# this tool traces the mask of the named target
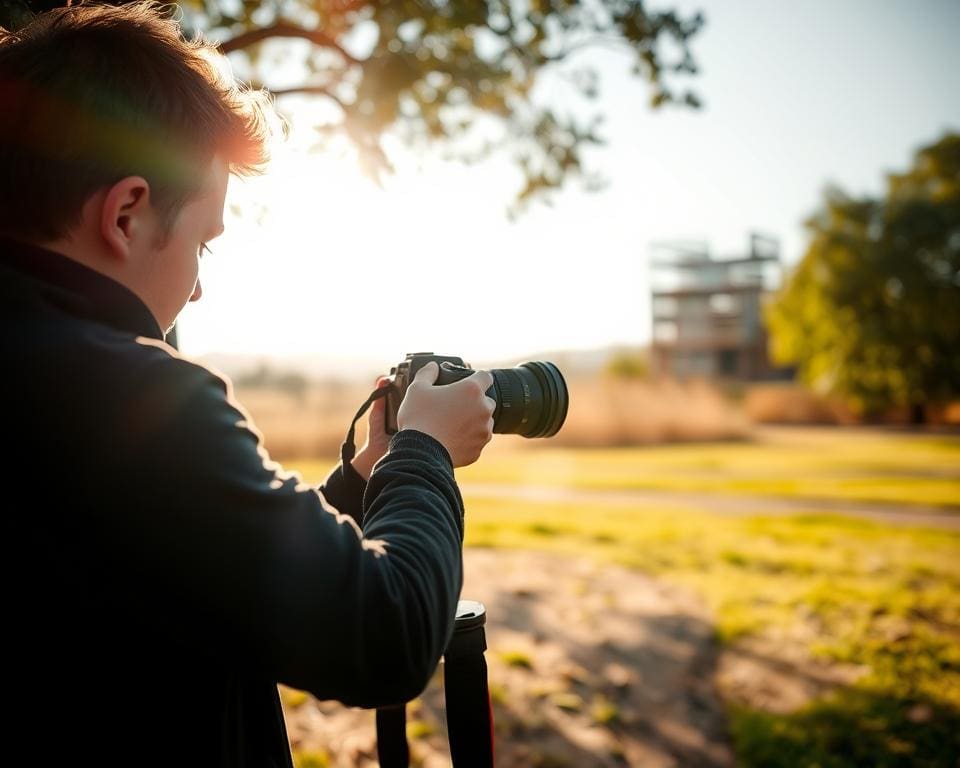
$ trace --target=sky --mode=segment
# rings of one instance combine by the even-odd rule
[[[575,182],[549,204],[536,204],[513,222],[505,214],[521,180],[507,157],[471,166],[413,154],[390,145],[398,171],[379,188],[361,176],[348,157],[306,153],[309,125],[295,115],[291,140],[279,152],[267,177],[231,183],[225,232],[200,264],[204,299],[185,308],[178,326],[181,350],[195,356],[249,355],[305,362],[315,369],[385,370],[411,352],[425,350],[489,364],[554,351],[646,344],[650,339],[648,258],[654,242],[685,240],[703,241],[718,258],[745,252],[751,231],[778,238],[786,269],[801,258],[806,242],[802,221],[819,207],[827,183],[857,195],[882,195],[886,173],[907,170],[916,150],[949,130],[960,131],[960,0],[807,0],[801,4],[765,0],[674,2],[680,11],[703,10],[707,23],[691,45],[701,73],[685,81],[703,99],[703,109],[650,110],[646,85],[630,76],[630,57],[610,50],[583,52],[578,63],[594,65],[601,74],[601,96],[593,105],[605,115],[602,132],[608,144],[588,152],[588,164],[607,180],[601,192],[585,192]],[[567,88],[548,76],[538,86],[537,98],[570,104]]]

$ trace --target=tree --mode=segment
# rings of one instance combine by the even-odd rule
[[[546,72],[557,72],[584,101],[597,97],[600,86],[597,70],[579,61],[579,52],[594,47],[620,47],[631,54],[633,73],[647,81],[652,107],[675,104],[699,107],[697,95],[674,86],[671,79],[698,71],[688,44],[704,22],[700,12],[685,18],[670,10],[652,12],[639,0],[184,0],[180,4],[184,29],[217,41],[245,76],[279,96],[310,94],[331,106],[331,120],[320,127],[325,136],[332,132],[350,137],[367,172],[376,177],[391,167],[381,140],[390,131],[412,145],[441,145],[452,157],[473,160],[508,151],[523,170],[525,183],[517,198],[520,203],[557,189],[574,176],[581,178],[589,189],[599,181],[584,166],[584,147],[600,143],[599,117],[584,105],[568,110],[541,101],[534,88]],[[0,26],[15,29],[26,21],[30,13],[65,4],[65,0],[0,0]],[[303,76],[301,82],[280,84],[274,55],[295,61]],[[267,43],[285,43],[264,55]]]
[[[649,378],[649,365],[648,356],[645,351],[637,349],[619,349],[609,358],[604,367],[604,374],[616,379],[633,380],[643,380]]]
[[[925,405],[944,402],[960,394],[960,134],[949,133],[916,153],[913,167],[904,174],[890,174],[884,199],[852,198],[837,188],[827,189],[825,206],[806,222],[812,238],[805,255],[768,311],[773,357],[780,363],[797,364],[802,377],[819,389],[846,397],[854,409],[873,414],[893,406],[912,408],[914,421],[923,421]]]

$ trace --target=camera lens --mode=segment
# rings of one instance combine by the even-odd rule
[[[525,437],[550,437],[556,434],[565,422],[568,406],[568,392],[564,379],[555,365],[548,362],[527,362],[510,369],[492,369],[497,406],[494,412],[494,432],[502,434],[518,434]]]

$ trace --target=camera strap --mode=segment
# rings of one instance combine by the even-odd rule
[[[387,395],[389,391],[389,386],[384,386],[374,390],[357,412],[352,421],[345,439],[341,446],[340,456],[343,467],[353,459],[356,453],[355,438],[355,429],[357,421],[363,416],[375,400],[379,399]]]

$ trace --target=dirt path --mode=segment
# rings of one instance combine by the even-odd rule
[[[820,511],[848,515],[896,525],[920,525],[960,531],[960,514],[934,506],[872,503],[830,499],[770,497],[636,489],[610,490],[484,483],[464,483],[460,487],[464,496],[504,498],[554,502],[600,503],[621,505],[644,504],[664,504],[674,506],[688,506],[719,514],[800,514]]]
[[[713,685],[718,658],[709,620],[700,602],[687,592],[626,569],[542,553],[468,549],[465,554],[466,579],[462,597],[482,601],[487,607],[488,662],[496,725],[498,768],[575,768],[699,766],[706,768],[732,765],[723,713]],[[284,693],[289,733],[294,750],[325,752],[333,767],[376,766],[374,714]],[[407,710],[416,737],[412,741],[413,764],[429,768],[451,765],[445,731],[441,680],[437,675],[422,698]]]

